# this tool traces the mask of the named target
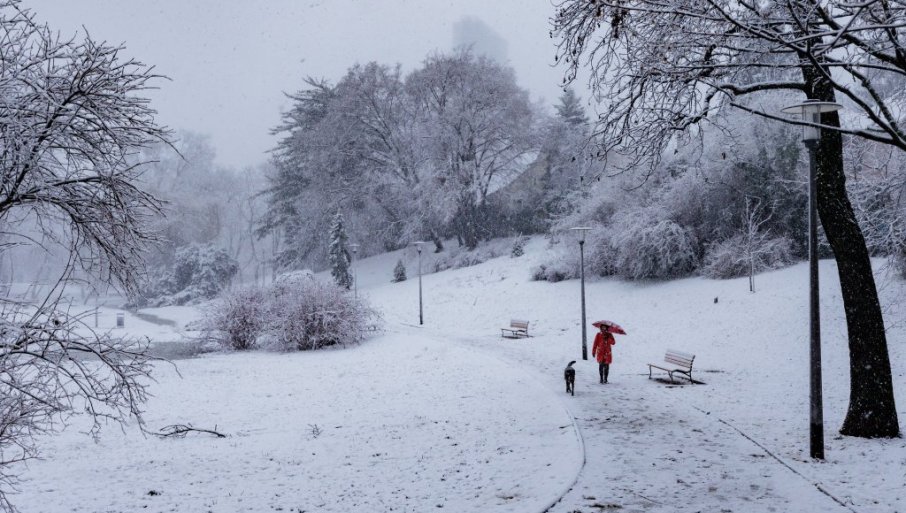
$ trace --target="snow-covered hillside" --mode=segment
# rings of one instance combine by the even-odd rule
[[[664,283],[633,283],[599,278],[587,283],[588,322],[605,318],[621,324],[629,334],[617,338],[609,385],[598,385],[596,364],[582,361],[578,280],[555,283],[529,281],[530,270],[551,252],[546,239],[532,239],[523,257],[502,256],[472,267],[427,274],[423,276],[424,325],[419,328],[416,253],[411,249],[357,261],[358,292],[384,313],[385,331],[360,347],[300,354],[217,354],[177,362],[180,376],[168,364],[159,364],[147,415],[148,430],[185,423],[230,434],[225,440],[194,433],[181,440],[143,437],[135,430],[106,429],[96,444],[73,428],[45,440],[45,460],[31,463],[15,501],[25,513],[51,511],[425,511],[540,512],[569,490],[550,511],[565,513],[620,509],[624,511],[833,511],[890,512],[906,510],[906,443],[902,440],[862,440],[837,436],[849,396],[845,324],[834,262],[821,262],[827,460],[819,464],[808,459],[808,334],[806,265],[756,276],[757,293],[749,293],[747,279],[721,281],[693,278]],[[893,371],[902,425],[906,420],[906,360],[902,282],[883,288]],[[668,347],[696,354],[695,374],[705,385],[675,386],[648,378],[647,363],[659,361]],[[145,310],[176,325],[126,323],[162,343],[179,340],[192,309]],[[511,318],[529,319],[531,338],[514,340],[499,337]],[[576,397],[563,392],[562,369],[569,360],[579,360]],[[393,267],[399,257],[406,262],[409,280],[390,284]],[[429,270],[435,255],[426,252],[422,267]]]

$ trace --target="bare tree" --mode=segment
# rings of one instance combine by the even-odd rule
[[[603,107],[596,131],[604,154],[621,154],[630,166],[655,163],[666,148],[698,134],[700,123],[728,124],[727,107],[783,122],[808,125],[812,123],[784,118],[765,97],[772,93],[803,94],[810,99],[832,102],[841,95],[861,115],[858,125],[841,128],[838,113],[823,114],[818,126],[824,128],[818,146],[818,211],[826,234],[837,260],[849,334],[851,389],[849,408],[841,430],[843,434],[866,437],[891,437],[899,434],[884,324],[866,244],[847,194],[842,155],[842,134],[848,134],[906,149],[902,104],[906,98],[906,50],[902,33],[906,23],[906,4],[901,0],[756,2],[744,0],[566,0],[559,3],[552,33],[560,39],[557,58],[568,66],[565,82],[573,81],[580,69],[591,69],[591,85]]]
[[[36,23],[32,14],[12,0],[0,2],[0,182],[0,230],[8,241],[68,255],[56,285],[39,301],[18,301],[8,294],[0,298],[0,509],[12,510],[6,492],[15,481],[13,464],[36,455],[35,435],[55,429],[71,415],[84,412],[95,421],[95,430],[103,419],[123,421],[130,417],[140,418],[140,406],[145,398],[145,381],[150,369],[146,345],[98,335],[79,315],[61,306],[62,290],[79,269],[132,291],[145,246],[154,239],[145,222],[159,211],[158,201],[135,186],[141,167],[136,160],[139,149],[168,137],[167,131],[154,123],[154,112],[141,94],[156,76],[148,66],[118,57],[122,49],[91,40],[87,35],[64,40],[45,25]],[[39,229],[37,238],[21,231],[21,220],[30,219]]]
[[[745,196],[745,211],[743,220],[745,256],[747,262],[750,292],[755,292],[755,284],[754,279],[756,264],[760,259],[761,255],[768,252],[768,248],[764,247],[767,239],[767,234],[762,231],[761,227],[771,219],[771,213],[764,215],[760,199]]]

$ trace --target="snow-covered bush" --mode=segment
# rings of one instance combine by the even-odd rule
[[[752,239],[751,246],[743,235],[737,235],[725,241],[711,245],[707,251],[701,271],[704,276],[717,279],[726,279],[744,276],[750,272],[750,266],[755,273],[783,267],[790,264],[793,260],[792,242],[786,237]]]
[[[433,266],[433,271],[438,272],[449,269],[456,269],[478,265],[501,255],[506,249],[497,245],[485,245],[470,251],[465,247],[454,248],[446,255],[440,257],[435,260]]]
[[[516,258],[524,255],[524,247],[527,240],[524,236],[516,236],[513,241],[510,253],[511,257]]]
[[[344,346],[361,342],[365,337],[368,328],[374,324],[375,312],[338,286],[312,279],[296,284],[282,284],[270,290],[269,317],[271,324],[268,331],[273,335],[274,348],[285,351],[318,349],[334,345]]]
[[[163,306],[192,304],[216,297],[231,281],[238,271],[238,263],[223,249],[210,244],[203,245],[191,244],[176,251],[174,260],[170,266],[153,270],[152,275],[158,275],[144,289],[140,297],[135,299],[134,303],[139,306]]]
[[[379,318],[377,312],[336,284],[321,282],[308,273],[292,273],[268,287],[245,289],[228,294],[207,312],[204,324],[207,339],[216,341],[221,347],[232,349],[262,348],[285,351],[317,349],[334,345],[345,345],[361,342],[369,330],[376,326]]]
[[[403,259],[399,259],[396,264],[393,270],[393,277],[392,282],[396,283],[404,281],[407,279],[406,268],[402,260]]]
[[[691,231],[668,219],[659,219],[655,212],[648,211],[641,213],[622,215],[614,227],[612,242],[617,251],[615,268],[618,275],[628,279],[668,279],[687,275],[696,269],[698,263],[697,252],[698,241]]]
[[[533,269],[531,277],[533,281],[542,281],[557,282],[569,279],[574,279],[579,278],[580,272],[578,255],[570,253],[561,253],[546,263],[541,264]]]
[[[613,241],[612,233],[608,230],[598,230],[590,233],[586,242],[586,251],[585,260],[586,272],[600,276],[610,276],[617,273],[616,264],[617,257],[619,252]]]
[[[214,329],[218,333],[213,337],[221,347],[237,350],[244,350],[254,348],[257,340],[265,328],[266,303],[262,289],[254,287],[237,290],[225,295],[219,303],[209,308],[205,319],[202,324],[209,337]]]

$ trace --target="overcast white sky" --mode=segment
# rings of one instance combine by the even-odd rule
[[[559,94],[562,71],[551,67],[555,49],[549,35],[549,19],[555,11],[549,0],[188,0],[23,0],[22,5],[36,11],[38,18],[68,36],[84,26],[94,38],[127,45],[126,54],[153,65],[173,81],[160,81],[160,90],[151,95],[161,122],[173,128],[209,134],[218,155],[218,163],[235,167],[257,164],[267,159],[265,152],[276,144],[269,132],[279,121],[279,112],[288,105],[283,93],[301,89],[303,76],[325,77],[335,82],[355,62],[401,63],[409,71],[431,51],[452,49],[455,37],[483,25],[493,31],[487,39],[497,53],[505,53],[521,85],[531,91],[533,98],[553,103]],[[499,35],[506,45],[494,44],[493,33]]]

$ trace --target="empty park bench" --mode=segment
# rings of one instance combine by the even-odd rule
[[[695,383],[691,376],[692,368],[695,355],[690,354],[679,351],[667,349],[664,359],[664,363],[658,364],[649,363],[649,379],[651,379],[653,369],[658,369],[667,372],[671,382],[675,382],[674,377],[674,373],[678,373],[683,375],[693,383]]]
[[[512,319],[509,328],[501,328],[501,336],[507,338],[516,338],[529,337],[528,331],[529,321]]]

